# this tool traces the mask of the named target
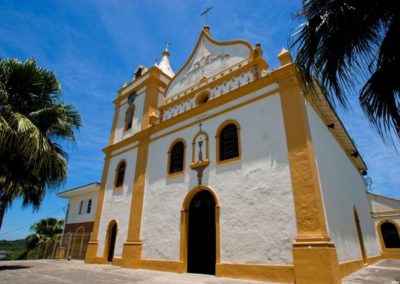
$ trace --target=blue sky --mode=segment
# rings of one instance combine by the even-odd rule
[[[204,22],[200,14],[205,7],[213,6],[209,16],[209,23],[214,38],[218,40],[244,39],[253,44],[260,42],[264,52],[264,57],[271,67],[279,66],[276,56],[283,47],[288,47],[288,39],[299,22],[292,16],[300,7],[300,0],[236,1],[128,1],[84,1],[62,0],[23,1],[1,0],[0,5],[0,57],[7,58],[11,57],[21,59],[36,58],[38,65],[53,70],[61,82],[65,102],[75,105],[82,115],[84,124],[77,134],[77,145],[65,145],[70,155],[68,180],[64,186],[47,194],[39,211],[33,212],[31,207],[23,209],[18,199],[7,212],[0,233],[0,239],[15,239],[25,237],[29,232],[30,225],[39,219],[50,216],[64,218],[67,201],[54,196],[59,191],[96,181],[100,181],[104,156],[101,149],[107,146],[114,108],[111,102],[116,96],[116,91],[127,81],[132,80],[132,73],[139,64],[153,66],[155,58],[160,60],[165,41],[171,42],[171,65],[176,73],[185,62],[193,48]],[[339,114],[367,164],[373,182],[371,191],[400,198],[400,171],[399,154],[382,143],[365,118],[354,95],[351,100],[353,110],[346,112],[339,110]]]

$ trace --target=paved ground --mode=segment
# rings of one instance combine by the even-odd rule
[[[0,284],[7,283],[22,283],[26,284],[37,283],[65,284],[70,283],[76,284],[83,283],[135,283],[158,284],[191,284],[195,283],[204,284],[260,284],[265,282],[250,281],[222,278],[206,275],[168,273],[155,271],[126,269],[109,265],[92,265],[85,264],[81,261],[51,260],[37,260],[33,261],[0,261]],[[367,267],[351,275],[343,280],[343,284],[390,284],[395,278],[400,276],[400,260],[383,260]]]
[[[64,284],[71,283],[75,284],[82,283],[135,283],[158,284],[191,284],[195,283],[204,284],[258,284],[267,282],[250,281],[222,278],[218,278],[214,276],[197,274],[180,274],[146,270],[126,269],[109,265],[103,265],[85,264],[81,261],[51,260],[36,260],[32,261],[0,261],[0,283],[21,283],[28,284],[35,283]]]
[[[370,265],[361,270],[358,271],[343,279],[343,283],[346,284],[390,284],[395,278],[400,277],[400,260],[383,260],[371,265]]]

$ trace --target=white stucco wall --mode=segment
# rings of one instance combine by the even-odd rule
[[[358,259],[362,258],[356,227],[353,211],[354,205],[358,211],[366,252],[369,257],[375,256],[379,254],[374,227],[370,213],[370,209],[362,177],[349,158],[342,149],[328,129],[311,106],[307,104],[308,115],[312,135],[312,139],[317,160],[319,176],[323,195],[323,199],[329,233],[336,246],[338,257],[340,262]]]
[[[98,190],[97,192],[93,192],[80,195],[69,198],[69,208],[67,220],[67,224],[78,223],[89,222],[93,222],[95,218],[97,203]],[[92,202],[91,210],[89,214],[86,213],[87,207],[87,202],[91,198]],[[82,209],[81,214],[79,214],[79,210],[81,202],[81,201],[85,201],[84,202]]]
[[[220,201],[221,262],[272,264],[292,264],[291,243],[296,234],[296,226],[284,128],[279,95],[276,94],[206,120],[202,122],[202,129],[208,133],[211,165],[203,172],[203,184],[213,189]],[[179,260],[180,232],[180,211],[185,197],[190,190],[197,185],[197,175],[189,166],[192,156],[192,140],[199,129],[199,125],[194,125],[151,142],[149,148],[148,167],[144,200],[141,236],[143,243],[142,258],[148,259]],[[241,126],[241,144],[242,160],[231,164],[216,166],[216,152],[215,137],[218,126],[228,119],[235,119]],[[167,166],[167,152],[171,142],[179,137],[186,141],[185,175],[173,178],[166,178]],[[239,103],[237,100],[198,116],[202,118]],[[239,99],[243,101],[257,95],[262,95],[264,91],[259,91]],[[177,124],[173,129],[186,125],[188,121]],[[154,137],[170,131],[172,128],[157,133]],[[193,117],[193,121],[199,118]]]
[[[131,200],[133,186],[133,182],[137,151],[136,148],[111,158],[106,182],[106,186],[100,222],[98,238],[99,243],[97,255],[99,256],[103,256],[107,230],[108,225],[112,220],[116,220],[118,224],[118,228],[114,256],[117,257],[121,257],[123,245],[126,240],[129,220]],[[123,188],[116,191],[113,189],[113,185],[116,171],[115,170],[118,164],[123,158],[126,162],[126,168]]]

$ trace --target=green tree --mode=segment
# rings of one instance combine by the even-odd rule
[[[315,91],[313,81],[316,77],[322,86],[329,101],[347,107],[348,103],[346,92],[354,88],[354,82],[360,79],[366,80],[359,95],[360,104],[364,112],[384,141],[391,141],[395,137],[400,138],[400,16],[400,1],[379,0],[303,0],[303,9],[297,14],[304,22],[295,34],[292,46],[297,48],[296,62],[301,69],[301,80],[306,87]]]
[[[37,252],[41,247],[55,242],[56,238],[55,237],[63,232],[64,221],[49,217],[51,218],[42,219],[35,223],[31,226],[31,230],[35,231],[35,233],[27,236],[25,240],[26,241],[25,245],[26,249],[18,254],[15,258],[19,259],[26,258],[30,253]]]
[[[64,221],[49,217],[51,218],[42,219],[31,226],[31,230],[35,230],[35,233],[27,236],[26,241],[26,245],[28,249],[33,249],[39,245],[39,244],[47,242],[53,239],[56,235],[63,233],[63,227]]]
[[[51,71],[38,67],[33,59],[22,62],[12,59],[4,60],[0,59],[0,228],[6,210],[16,198],[21,198],[24,206],[32,205],[34,209],[38,209],[47,189],[53,188],[63,183],[67,175],[67,153],[60,147],[60,142],[70,141],[75,142],[74,131],[81,127],[81,119],[79,114],[73,106],[63,103],[61,96],[61,88],[55,74]]]

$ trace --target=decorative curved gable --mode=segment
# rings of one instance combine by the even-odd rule
[[[209,78],[238,63],[251,58],[252,51],[252,47],[248,42],[240,40],[224,42],[219,42],[212,39],[208,33],[203,30],[189,59],[176,75],[174,77],[168,86],[166,93],[166,99],[170,98],[183,91],[188,89],[197,84],[202,80]]]

